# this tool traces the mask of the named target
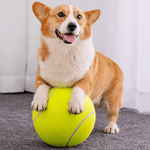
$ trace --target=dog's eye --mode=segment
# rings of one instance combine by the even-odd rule
[[[82,17],[79,13],[77,16],[77,19],[81,20],[82,18]]]
[[[60,17],[64,17],[66,15],[62,12],[59,12],[58,15]]]

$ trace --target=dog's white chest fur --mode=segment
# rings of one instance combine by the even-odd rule
[[[82,78],[89,69],[93,61],[95,55],[95,51],[92,43],[92,39],[91,37],[86,40],[82,40],[82,42],[79,38],[74,44],[74,45],[65,44],[60,41],[58,41],[58,39],[53,38],[49,38],[41,36],[41,37],[47,44],[50,54],[49,58],[44,62],[39,58],[40,72],[43,79],[51,85],[55,87],[71,87],[74,83]]]

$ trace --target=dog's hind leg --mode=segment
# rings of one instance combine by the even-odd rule
[[[106,128],[105,129],[105,133],[113,133],[111,134],[119,133],[119,129],[116,123],[117,121],[118,116],[119,114],[119,110],[120,110],[123,98],[123,88],[121,84],[119,82],[118,84],[112,85],[107,92],[103,95],[105,106],[105,108],[107,112],[107,116],[108,124]]]

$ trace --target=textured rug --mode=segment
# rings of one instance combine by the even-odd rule
[[[120,113],[117,123],[120,130],[120,134],[114,135],[104,134],[104,130],[107,124],[106,112],[101,109],[96,109],[96,123],[94,128],[91,134],[86,141],[75,147],[67,148],[58,148],[48,145],[41,140],[35,131],[32,122],[32,111],[30,107],[31,102],[33,97],[33,93],[21,93],[17,94],[0,94],[0,150],[48,150],[53,149],[82,150],[82,149],[87,150],[118,150],[124,149],[139,150],[146,150],[150,149],[150,113],[141,113],[134,109],[121,108]]]

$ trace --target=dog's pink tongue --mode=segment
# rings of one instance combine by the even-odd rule
[[[73,42],[74,40],[74,36],[76,35],[65,35],[64,39],[69,42]]]

